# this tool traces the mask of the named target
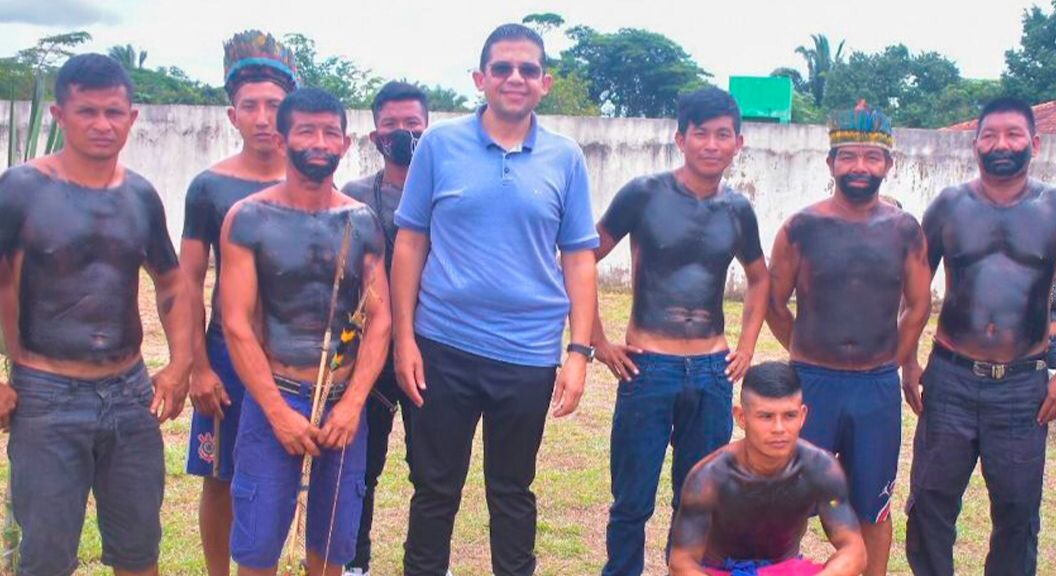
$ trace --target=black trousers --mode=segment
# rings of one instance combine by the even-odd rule
[[[956,537],[956,522],[961,509],[962,498],[976,463],[980,459],[989,495],[992,528],[985,568],[986,576],[1009,575],[1035,575],[1047,427],[1036,424],[1036,417],[1047,391],[1047,372],[1043,370],[1019,374],[998,380],[974,375],[971,371],[932,354],[923,377],[924,411],[916,430],[911,478],[911,491],[907,504],[906,552],[912,571],[916,576],[952,576],[954,572],[953,547]],[[958,573],[972,573],[978,566],[959,566]]]
[[[401,414],[405,433],[405,444],[409,455],[412,436],[409,423],[411,404],[410,400],[397,385],[391,357],[374,385],[374,390],[385,398],[392,406],[387,405],[372,394],[368,399],[366,406],[366,414],[369,430],[367,446],[365,484],[366,484],[361,521],[356,542],[356,554],[354,560],[347,565],[348,568],[358,567],[365,572],[369,571],[371,556],[371,532],[373,520],[375,494],[379,478],[384,469],[388,453],[389,437],[393,426],[395,414],[394,408],[398,407]]]
[[[483,418],[484,470],[493,572],[496,576],[531,575],[535,569],[536,499],[530,488],[536,474],[536,457],[540,445],[555,378],[555,367],[527,367],[488,359],[419,337],[418,342],[423,359],[427,389],[423,392],[424,406],[412,410],[410,458],[411,478],[414,487],[404,559],[405,576],[444,576],[449,565],[452,530],[470,462],[473,439],[479,419]]]

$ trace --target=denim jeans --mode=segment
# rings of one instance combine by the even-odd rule
[[[657,486],[668,443],[673,447],[672,482],[672,513],[677,510],[683,483],[691,468],[704,457],[729,442],[732,432],[732,384],[725,375],[727,351],[697,356],[678,356],[649,353],[631,355],[640,372],[632,380],[620,382],[612,426],[610,474],[614,501],[611,507],[606,539],[608,558],[603,575],[637,575],[642,573],[644,564],[645,525],[654,512]]]
[[[89,491],[95,494],[99,530],[102,540],[102,562],[115,568],[132,571],[143,570],[157,564],[161,535],[160,510],[163,498],[165,471],[162,438],[158,421],[149,409],[154,390],[145,366],[141,362],[123,374],[92,380],[75,379],[15,365],[11,381],[19,396],[12,420],[8,451],[11,464],[12,501],[15,517],[22,529],[20,576],[60,576],[72,574],[77,568],[77,554]]]

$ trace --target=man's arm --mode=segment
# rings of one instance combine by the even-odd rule
[[[920,336],[930,316],[931,298],[930,286],[932,277],[927,258],[927,250],[922,231],[918,228],[914,231],[914,238],[904,264],[904,280],[902,305],[898,323],[898,337],[897,360],[900,366],[914,365],[919,366],[916,358]],[[920,415],[923,409],[919,386],[919,373],[915,375],[910,367],[908,377],[904,371],[903,384],[905,400],[915,414]]]
[[[835,550],[826,562],[824,570],[820,574],[827,576],[858,576],[866,567],[866,549],[857,517],[849,501],[846,479],[838,463],[833,458],[826,456],[824,463],[825,469],[820,471],[820,487],[818,500],[818,514],[824,530]]]
[[[193,342],[193,365],[190,381],[190,398],[193,406],[201,414],[207,417],[216,416],[223,417],[222,407],[230,405],[230,400],[220,380],[212,369],[208,356],[205,343],[205,333],[206,319],[204,286],[208,270],[209,245],[203,241],[184,237],[181,243],[180,256],[180,266],[187,280],[188,285]]]
[[[943,258],[944,253],[943,230],[943,219],[947,206],[947,199],[949,192],[944,191],[927,209],[921,222],[922,233],[925,241],[924,251],[928,272],[928,290],[930,299],[930,284]],[[916,337],[908,344],[903,356],[899,355],[902,362],[902,384],[905,400],[918,416],[923,410],[923,401],[921,391],[921,378],[923,370],[918,359],[919,341],[920,331]],[[900,349],[902,344],[900,331]],[[904,299],[903,306],[907,305]]]
[[[270,364],[254,329],[254,312],[258,299],[259,289],[253,251],[231,240],[231,229],[245,201],[235,204],[225,219],[221,233],[221,251],[223,264],[221,268],[220,301],[223,311],[223,328],[232,361],[239,377],[268,420],[281,444],[290,455],[300,455],[307,453],[318,457],[319,452],[315,439],[319,431],[308,420],[287,405],[277,387],[270,369]]]
[[[569,322],[570,342],[585,343],[590,341],[597,301],[596,264],[593,250],[586,249],[572,252],[561,252],[561,261],[565,286],[570,302],[570,318]],[[554,417],[562,417],[573,413],[577,408],[585,387],[587,360],[582,354],[574,353],[568,355],[557,376],[552,401]]]
[[[385,260],[383,252],[381,255],[369,254],[365,256],[364,268],[365,272],[361,287],[361,293],[365,299],[365,312],[368,319],[356,357],[353,372],[347,389],[340,400],[333,406],[321,431],[320,444],[331,449],[343,448],[352,442],[358,429],[359,419],[368,396],[384,366],[388,353],[392,330],[388,282],[385,272]]]
[[[742,379],[750,366],[760,331],[767,314],[770,295],[770,278],[764,257],[760,256],[750,263],[743,266],[748,284],[745,294],[742,316],[742,330],[735,350],[726,357],[728,364],[725,375],[732,381],[738,381]]]
[[[672,523],[669,569],[671,576],[702,576],[706,574],[703,567],[707,546],[707,539],[711,526],[712,515],[718,494],[716,488],[704,472],[700,463],[688,475],[684,485],[679,507]]]
[[[787,223],[778,231],[772,251],[769,270],[770,278],[770,293],[769,304],[766,316],[766,321],[775,337],[785,349],[789,350],[794,321],[794,316],[788,304],[794,289],[799,266],[799,253],[792,245],[788,237],[788,225]]]
[[[17,328],[18,302],[10,259],[0,258],[0,328],[3,332],[6,356],[10,359],[17,359],[19,351],[18,332]],[[8,382],[0,382],[0,431],[5,431],[9,428],[11,415],[17,404],[17,394]]]
[[[23,187],[13,183],[19,180],[18,175],[24,171],[18,169],[9,169],[0,176],[0,328],[3,332],[4,352],[9,360],[17,361],[20,355],[20,336],[18,330],[18,286],[15,272],[19,266],[17,255],[20,251],[20,230],[24,216],[23,203],[25,192]],[[17,394],[8,382],[0,381],[0,430],[7,430],[10,423],[10,417],[17,404]]]
[[[430,240],[427,234],[402,227],[397,234],[394,249],[391,290],[393,330],[395,339],[394,360],[397,379],[401,388],[419,408],[424,402],[420,391],[426,389],[423,361],[414,334],[414,316],[417,303],[422,272],[430,249]]]
[[[169,354],[169,364],[153,376],[155,394],[150,409],[161,422],[174,418],[182,411],[187,392],[187,380],[192,364],[192,350],[193,342],[190,299],[186,279],[178,266],[160,274],[148,265],[147,270],[155,284],[157,312],[168,342]]]
[[[641,353],[642,351],[636,347],[610,342],[607,338],[600,313],[600,302],[596,298],[595,305],[595,312],[591,337],[591,343],[596,349],[596,358],[607,366],[615,377],[622,381],[629,380],[638,373],[637,367],[627,353]],[[599,221],[596,227],[600,241],[599,247],[594,250],[595,262],[599,262],[611,252],[619,242],[621,238],[615,238]]]

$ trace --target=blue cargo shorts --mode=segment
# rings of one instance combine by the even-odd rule
[[[241,566],[261,569],[277,566],[292,522],[300,480],[303,457],[289,455],[278,440],[260,407],[250,394],[245,394],[235,448],[235,466],[231,489],[234,518],[230,541],[232,558]],[[364,479],[366,466],[367,418],[361,413],[356,438],[346,449],[342,466],[340,450],[323,450],[321,456],[313,459],[306,522],[306,541],[308,549],[325,558],[330,565],[343,565],[355,557],[357,535],[366,488]],[[301,383],[301,393],[280,392],[289,406],[307,417],[311,407],[311,384]],[[329,406],[323,418],[325,424]]]

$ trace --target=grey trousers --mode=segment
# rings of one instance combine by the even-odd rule
[[[985,570],[986,576],[1007,575],[1035,575],[1047,427],[1038,424],[1036,418],[1047,391],[1047,370],[1016,374],[999,380],[976,375],[972,371],[933,354],[923,375],[924,407],[915,435],[910,494],[906,507],[908,516],[906,550],[909,563],[916,576],[952,576],[954,572],[953,549],[962,498],[977,461],[981,459],[982,471],[989,492],[992,528]],[[974,572],[978,567],[960,565],[958,573]]]

